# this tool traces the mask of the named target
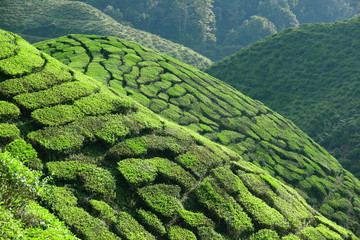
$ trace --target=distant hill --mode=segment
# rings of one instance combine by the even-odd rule
[[[0,105],[0,139],[1,149],[0,158],[2,183],[0,189],[0,233],[2,238],[41,239],[91,239],[141,239],[145,240],[158,239],[280,239],[358,239],[354,234],[330,221],[311,208],[297,192],[255,165],[242,160],[239,155],[223,146],[214,143],[192,131],[166,120],[127,97],[84,75],[71,69],[36,49],[19,37],[8,32],[0,31]],[[39,196],[43,207],[36,203],[28,206],[16,215],[10,209],[24,193],[38,189],[37,175],[29,167],[52,176],[52,181],[45,184],[46,188]]]
[[[209,66],[212,62],[207,58],[199,54],[188,48],[152,34],[123,25],[119,23],[112,18],[88,4],[63,0],[48,0],[44,1],[40,0],[25,1],[19,0],[2,0],[0,6],[0,28],[15,32],[34,42],[60,36],[71,33],[96,34],[115,36],[138,42],[157,51],[164,53],[201,69]]]
[[[360,178],[360,69],[356,66],[360,65],[360,42],[359,38],[360,32],[360,18],[354,18],[350,20],[329,24],[318,24],[304,25],[298,28],[290,29],[259,42],[213,65],[207,72],[222,79],[239,90],[245,92],[255,99],[259,99],[272,108],[291,119],[302,129],[339,159],[345,167]]]
[[[164,117],[197,132],[214,141],[227,146],[247,160],[265,169],[277,178],[293,186],[309,203],[328,217],[358,233],[360,229],[358,210],[359,206],[360,182],[341,167],[337,160],[293,124],[259,102],[253,100],[237,91],[228,85],[190,66],[175,60],[165,55],[159,54],[132,42],[112,37],[73,35],[67,36],[35,44],[39,49],[43,50],[74,69],[81,71],[115,90],[136,100],[144,106]],[[347,202],[348,206],[339,206],[335,204],[339,202]]]
[[[236,52],[254,42],[288,27],[296,27],[303,23],[333,22],[348,19],[360,13],[360,0],[232,0],[164,0],[158,1],[140,0],[136,1],[122,0],[82,0],[109,14],[119,21],[131,24],[135,27],[185,45],[214,60],[219,60],[228,55]]]

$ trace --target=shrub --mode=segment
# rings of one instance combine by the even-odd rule
[[[24,224],[19,220],[14,218],[13,214],[7,209],[5,207],[3,204],[0,204],[0,238],[3,239],[24,239],[24,234],[23,230],[24,228]]]
[[[149,66],[151,67],[144,67],[140,69],[140,76],[137,80],[138,83],[142,84],[146,84],[150,82],[153,82],[157,80],[159,75],[163,70],[163,68],[154,66]]]
[[[5,152],[6,153],[0,153],[0,174],[1,178],[0,193],[0,201],[6,206],[10,208],[17,209],[21,208],[29,199],[35,199],[43,191],[44,187],[44,182],[40,181],[40,178],[42,174],[38,171],[33,171],[28,168],[18,159],[14,156],[9,153]]]
[[[109,231],[104,222],[99,219],[93,217],[88,213],[84,209],[72,206],[64,206],[60,209],[58,209],[58,215],[67,225],[71,227],[76,234],[81,238],[89,239],[110,240],[114,239],[118,240],[120,239],[116,235]]]
[[[16,102],[28,109],[33,110],[57,104],[60,104],[75,100],[89,95],[93,93],[98,90],[98,86],[87,84],[83,82],[75,81],[77,82],[62,83],[64,84],[54,86],[54,87],[49,89],[33,93],[26,93],[15,96],[14,99]]]
[[[25,141],[26,140],[20,139],[16,139],[6,146],[5,150],[9,152],[14,156],[15,156],[21,160],[23,162],[36,158],[37,158],[37,154],[36,150],[32,147],[33,146]]]
[[[45,62],[44,60],[36,49],[32,47],[22,47],[15,56],[10,57],[6,59],[1,60],[0,70],[4,73],[11,76],[16,76],[23,75],[31,73],[34,69],[39,68],[43,66]]]
[[[19,117],[20,113],[20,112],[19,108],[15,105],[11,103],[3,101],[0,101],[0,120],[2,121],[11,119],[15,119],[15,118]]]
[[[118,233],[118,234],[123,236],[127,239],[131,240],[144,239],[144,240],[151,239],[156,239],[150,233],[145,230],[143,226],[142,226],[129,214],[125,212],[117,212],[113,209],[106,203],[102,201],[94,200],[90,200],[90,204],[97,213],[98,217],[104,221],[109,225],[113,225]]]
[[[126,159],[119,162],[118,163],[118,168],[121,173],[125,178],[129,184],[133,186],[137,186],[141,184],[148,183],[154,181],[156,177],[158,174],[158,170],[154,162],[152,161],[140,159]]]
[[[59,151],[68,151],[80,148],[85,140],[85,137],[75,130],[65,126],[60,127],[50,127],[35,131],[28,134],[28,138],[34,143],[38,144],[46,149],[50,150]]]
[[[316,228],[312,227],[308,227],[304,229],[300,232],[300,233],[302,237],[303,238],[307,240],[317,239],[320,240],[326,239]]]
[[[58,162],[52,162],[46,163],[50,173],[56,178],[64,180],[73,181],[80,179],[84,186],[85,190],[89,192],[89,193],[98,194],[106,199],[111,199],[115,197],[115,180],[109,171],[102,168],[96,167],[95,165],[89,164],[73,161],[62,161]]]
[[[343,239],[339,234],[335,232],[330,230],[329,228],[322,224],[321,224],[316,227],[316,228],[326,239],[339,240]]]
[[[97,216],[96,217],[102,220],[108,224],[106,225],[110,225],[115,222],[116,222],[116,211],[106,203],[105,202],[93,199],[89,201],[89,202],[93,209],[96,213]]]
[[[88,66],[86,73],[86,75],[87,75],[101,82],[106,85],[107,85],[111,77],[109,73],[100,63],[96,62],[91,62]]]
[[[69,70],[67,66],[59,65],[54,59],[50,58],[46,60],[48,61],[43,70],[23,77],[10,79],[4,81],[0,83],[0,93],[6,96],[11,96],[20,94],[25,93],[29,93],[42,90],[47,89],[55,85],[60,84],[66,82],[72,81],[72,77]]]
[[[17,138],[20,134],[20,130],[15,126],[17,125],[5,123],[0,123],[0,144],[2,139],[4,141]]]
[[[280,239],[284,240],[299,240],[301,239],[297,236],[293,234],[292,234],[285,236]]]
[[[280,240],[280,238],[276,231],[275,231],[268,229],[262,229],[257,232],[253,234],[250,236],[250,240]]]
[[[279,213],[276,209],[272,208],[265,203],[260,199],[256,197],[252,196],[244,196],[237,199],[243,206],[246,212],[250,215],[254,222],[258,223],[261,226],[266,228],[275,229],[281,232],[288,232],[290,227],[289,223],[286,220],[283,215]]]
[[[170,97],[170,98],[174,97],[176,97],[174,98],[179,97],[185,94],[186,92],[186,90],[179,84],[174,85],[172,88],[171,88],[166,91],[166,92]]]
[[[181,240],[185,239],[190,240],[195,240],[197,239],[193,232],[190,231],[190,230],[182,228],[182,227],[175,225],[176,226],[171,226],[168,231],[168,236],[170,240]]]
[[[212,180],[208,178],[196,189],[196,195],[199,202],[218,218],[224,221],[226,227],[228,232],[232,238],[238,238],[243,235],[247,235],[249,232],[253,231],[253,226],[251,220],[243,210],[240,205],[238,205],[234,199],[225,192],[215,185]]]
[[[103,94],[99,93],[101,94],[95,94],[88,97],[85,97],[78,100],[74,102],[74,105],[78,107],[84,114],[89,115],[96,115],[113,113],[117,112],[118,113],[122,113],[130,109],[135,109],[135,105],[133,101],[126,100],[119,97],[112,97],[108,95]]]
[[[71,105],[56,105],[58,106],[48,107],[44,108],[35,110],[31,114],[32,117],[40,123],[44,125],[53,126],[62,125],[66,123],[72,122],[84,116],[84,115],[80,110],[80,109]]]
[[[31,202],[25,207],[24,212],[21,216],[22,219],[30,228],[25,229],[25,233],[28,239],[52,239],[57,240],[64,239],[66,240],[77,239],[65,225],[63,222],[62,222],[52,214],[47,209],[42,207],[35,202]]]
[[[225,238],[220,234],[216,232],[215,232],[214,228],[206,227],[201,227],[199,228],[198,229],[198,234],[201,240],[225,240]]]
[[[170,217],[176,215],[178,211],[182,209],[182,205],[180,201],[180,194],[181,188],[175,185],[159,184],[150,186],[144,187],[138,190],[138,192],[141,197],[147,204],[152,209],[156,212],[161,214],[166,217]]]
[[[223,159],[220,157],[214,154],[211,150],[206,147],[197,145],[193,146],[191,146],[185,154],[178,156],[176,160],[181,164],[192,171],[196,176],[200,177],[207,173],[208,170],[219,166],[223,164]]]
[[[151,160],[157,168],[159,173],[164,176],[166,180],[172,180],[176,182],[178,184],[186,189],[190,189],[191,187],[195,186],[197,182],[195,178],[188,172],[184,170],[181,166],[164,158],[153,158]]]
[[[115,228],[117,229],[118,233],[125,237],[126,239],[133,240],[153,240],[157,239],[154,236],[144,229],[144,227],[137,222],[131,215],[125,212],[119,212],[117,215],[117,220]]]
[[[153,231],[160,235],[162,235],[166,234],[166,230],[163,224],[159,218],[153,213],[152,212],[141,209],[140,208],[137,212],[139,221],[144,225],[147,226]]]
[[[189,211],[182,209],[184,210],[179,211],[179,214],[183,221],[187,224],[192,227],[206,227],[213,228],[214,226],[214,222],[203,214],[204,213],[193,212]]]

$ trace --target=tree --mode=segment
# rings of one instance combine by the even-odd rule
[[[194,39],[199,38],[202,44],[208,41],[215,41],[216,39],[214,32],[215,28],[215,15],[213,11],[213,0],[175,0],[174,5],[179,12],[178,25],[178,35],[180,39],[185,35],[188,34],[195,36]]]

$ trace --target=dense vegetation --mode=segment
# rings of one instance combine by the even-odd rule
[[[81,0],[94,6],[113,17],[118,21],[161,36],[189,47],[215,60],[219,59],[269,35],[288,27],[297,26],[301,23],[330,22],[347,19],[360,13],[360,0],[241,0],[123,0]]]
[[[287,30],[258,43],[216,64],[209,69],[209,73],[222,79],[241,91],[248,93],[251,97],[261,100],[269,106],[291,119],[302,129],[339,159],[345,167],[360,178],[360,91],[359,70],[360,58],[359,51],[360,45],[359,34],[360,18],[355,18],[347,21],[330,24],[322,24],[304,25],[298,28]]]
[[[234,89],[214,78],[190,66],[184,64],[164,55],[158,54],[137,44],[112,37],[70,35],[36,44],[36,46],[73,68],[83,72],[115,90],[136,100],[146,107],[166,118],[195,131],[214,141],[227,146],[242,156],[244,160],[249,161],[265,169],[274,176],[291,185],[314,207],[326,216],[344,226],[352,229],[359,234],[359,206],[360,182],[349,173],[342,168],[338,161],[290,122],[260,103],[249,98]],[[184,164],[192,164],[194,156],[190,154],[184,158]],[[207,158],[205,152],[202,158]],[[139,147],[140,153],[144,149]]]
[[[1,148],[0,161],[1,165],[0,214],[1,238],[44,239],[75,239],[73,234],[82,239],[181,239],[315,239],[358,239],[354,234],[330,221],[311,208],[297,192],[253,164],[243,161],[238,154],[191,131],[162,118],[125,96],[112,90],[90,78],[69,68],[31,46],[19,37],[8,32],[0,31],[0,89],[1,103],[8,106],[9,111],[0,114],[1,120],[0,126],[8,131],[0,131]],[[19,194],[20,198],[39,198],[43,207],[36,203],[18,207],[20,211],[13,211],[11,195]],[[40,182],[40,171],[52,177],[52,183]],[[351,202],[346,202],[350,208]]]
[[[73,2],[65,0],[45,0],[47,1],[37,0],[26,1],[18,0],[2,0],[0,7],[0,28],[19,33],[27,39],[35,42],[46,39],[60,36],[71,33],[98,34],[116,36],[137,42],[187,63],[192,64],[198,68],[204,68],[212,63],[209,59],[199,54],[188,48],[152,34],[123,25],[107,15],[93,7],[87,4],[80,2]]]

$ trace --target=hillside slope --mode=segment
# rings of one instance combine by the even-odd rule
[[[359,51],[360,45],[360,18],[354,18],[350,20],[331,24],[320,24],[304,25],[298,28],[288,30],[259,42],[240,52],[212,66],[207,72],[222,79],[236,88],[247,93],[252,97],[260,100],[272,108],[291,119],[300,127],[341,161],[345,167],[360,178],[360,82],[359,78],[360,70],[357,66],[360,64],[360,55]]]
[[[73,68],[79,70],[118,91],[136,100],[146,107],[166,118],[191,129],[214,141],[227,146],[239,154],[246,160],[264,168],[274,176],[291,185],[313,206],[328,217],[360,233],[359,216],[358,211],[359,207],[360,182],[349,173],[342,168],[339,162],[292,123],[266,107],[262,103],[253,100],[220,81],[194,68],[164,55],[158,54],[135,43],[111,37],[75,35],[71,35],[36,44],[36,46]]]
[[[122,0],[82,0],[109,14],[119,21],[124,21],[130,23],[137,28],[153,33],[176,42],[181,43],[215,60],[219,60],[228,55],[236,52],[254,42],[288,27],[295,27],[302,23],[334,22],[351,18],[360,12],[359,0],[258,0],[195,0],[191,1],[181,0],[164,0],[158,1],[140,0],[136,1]],[[217,41],[213,42],[215,37]]]
[[[316,237],[323,239],[358,239],[349,231],[326,219],[308,205],[303,198],[290,187],[271,177],[268,173],[252,164],[243,161],[239,155],[189,130],[167,121],[125,96],[115,92],[80,73],[76,72],[36,49],[17,36],[0,30],[0,94],[2,107],[0,129],[1,149],[8,152],[0,155],[0,159],[15,157],[24,161],[31,167],[41,170],[53,177],[52,190],[41,194],[42,203],[67,225],[76,236],[82,239],[168,239],[172,240],[183,239],[312,239]],[[33,218],[20,219],[26,223],[23,228],[35,225],[47,229],[47,225],[41,225],[41,217],[39,213],[37,221],[30,222]],[[12,192],[1,189],[0,200]],[[51,239],[65,239],[53,234]],[[30,231],[29,239],[34,239],[34,232]],[[41,231],[36,237],[44,239]],[[69,235],[67,239],[75,239]]]
[[[46,39],[60,36],[71,33],[96,34],[115,36],[142,43],[143,45],[164,53],[182,61],[193,65],[198,68],[204,68],[212,63],[210,60],[188,48],[152,34],[123,25],[119,23],[104,13],[89,5],[81,2],[74,2],[63,0],[48,0],[44,1],[40,0],[27,1],[17,0],[2,0],[0,7],[0,28],[15,32],[21,34],[30,40],[38,41],[39,37]]]

